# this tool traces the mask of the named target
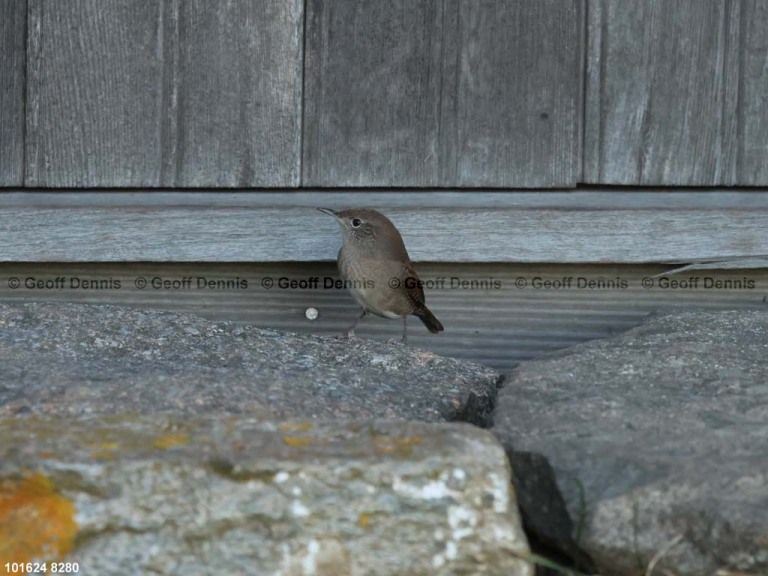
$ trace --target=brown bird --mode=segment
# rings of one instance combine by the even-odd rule
[[[337,211],[326,208],[317,208],[321,212],[335,217],[341,228],[344,240],[337,259],[340,274],[345,284],[362,308],[362,312],[348,330],[348,338],[355,338],[354,330],[360,320],[369,313],[386,318],[403,318],[403,342],[407,342],[407,317],[412,314],[418,317],[433,334],[444,330],[440,322],[425,305],[423,285],[414,269],[399,231],[388,218],[376,210],[362,208]]]

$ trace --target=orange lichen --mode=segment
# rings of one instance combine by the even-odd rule
[[[298,448],[302,448],[308,446],[312,441],[311,437],[297,436],[286,436],[281,440],[287,445],[291,447]]]
[[[187,444],[190,442],[188,434],[168,434],[166,435],[160,436],[154,439],[153,443],[153,447],[157,449],[168,449]]]
[[[365,513],[361,513],[358,518],[357,523],[360,528],[367,529],[370,527],[371,519],[371,514]]]
[[[377,453],[392,454],[403,456],[409,456],[413,447],[421,442],[422,437],[417,435],[406,437],[400,437],[381,435],[376,435],[372,437],[373,447]]]
[[[313,427],[313,422],[291,422],[289,423],[284,423],[279,426],[282,431],[289,432],[305,432],[309,430]]]
[[[115,441],[106,441],[106,442],[99,443],[98,448],[102,450],[115,450],[119,448],[119,443]]]
[[[107,442],[102,442],[96,446],[92,453],[93,458],[97,459],[108,460],[114,459],[115,455],[114,451],[115,451],[120,447],[118,442],[112,441],[105,441]]]
[[[77,530],[77,524],[75,520],[75,508],[72,502],[55,493],[50,479],[39,472],[17,481],[0,481],[0,574],[4,574],[6,562],[24,563],[36,560],[52,560],[64,557],[71,549]]]

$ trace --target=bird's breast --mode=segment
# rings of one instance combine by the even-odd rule
[[[403,267],[402,262],[379,258],[369,255],[351,253],[341,249],[338,262],[340,274],[350,292],[359,304],[374,314],[387,318],[397,318],[410,314],[413,310],[413,306],[402,285],[403,279]]]

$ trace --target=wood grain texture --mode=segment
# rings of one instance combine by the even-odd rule
[[[185,0],[180,4],[178,78],[176,178],[164,178],[163,185],[199,187],[204,186],[235,187],[289,187],[300,185],[301,100],[302,88],[303,0],[239,0],[227,2],[211,2],[207,0]]]
[[[675,268],[664,272],[657,276],[667,276],[676,275],[688,272],[693,272],[707,270],[717,270],[721,271],[728,270],[746,270],[761,269],[768,270],[768,258],[737,258],[732,260],[690,264],[679,268]]]
[[[24,122],[25,73],[26,61],[26,0],[0,0],[0,186],[23,186]]]
[[[581,55],[583,0],[508,0],[502,3],[489,0],[427,0],[417,3],[400,0],[384,3],[373,0],[309,0],[306,40],[303,182],[306,186],[522,187],[573,186],[580,175]]]
[[[672,277],[679,282],[699,276],[698,286],[682,289],[644,288],[641,280],[664,271],[664,266],[620,266],[473,264],[419,264],[417,270],[426,286],[426,301],[447,329],[439,335],[430,335],[416,318],[409,319],[408,345],[467,360],[481,362],[502,371],[510,370],[516,363],[589,340],[613,336],[639,324],[648,313],[656,309],[687,307],[714,309],[759,308],[768,310],[768,270],[699,271]],[[334,263],[220,264],[126,264],[0,264],[0,301],[64,301],[98,304],[119,304],[190,312],[218,320],[227,320],[291,332],[331,336],[344,333],[358,313],[357,304],[345,288],[324,288],[325,278],[338,279]],[[401,322],[371,317],[363,319],[357,329],[358,336],[383,340],[400,338]],[[279,288],[280,277],[298,281],[315,277],[322,279],[317,289]],[[198,277],[211,281],[245,281],[248,287],[225,289],[198,288]],[[594,282],[626,281],[626,288],[578,288],[579,277]],[[71,279],[102,281],[104,288],[73,287]],[[723,282],[730,281],[730,287],[704,288],[704,277]],[[178,282],[177,287],[157,288],[155,278]],[[43,282],[43,288],[27,288],[28,278]],[[313,308],[319,313],[316,321],[307,319],[306,309]],[[271,278],[275,283],[270,290],[261,286],[264,278]],[[63,278],[58,287],[45,288],[45,282]],[[9,288],[11,277],[19,279],[20,288]],[[139,277],[147,282],[145,289],[136,288]],[[554,284],[572,278],[570,288]],[[462,289],[451,277],[465,281]]]
[[[29,111],[27,117],[27,184],[33,186],[69,187],[244,186],[292,186],[298,184],[300,127],[302,6],[300,0],[238,0],[224,3],[172,0],[76,0],[61,2],[30,1]]]
[[[450,58],[448,42],[443,27],[443,19],[450,16],[443,0],[381,2],[377,0],[308,0],[305,45],[304,135],[303,150],[303,185],[308,186],[433,186],[439,183],[439,125],[450,105],[441,106],[440,95],[443,83],[455,83],[443,61]]]
[[[413,261],[447,262],[685,263],[768,257],[768,193],[751,192],[627,192],[457,193],[391,192],[187,193],[7,193],[0,195],[0,261],[73,262],[116,261],[255,262],[335,260],[341,237],[334,220],[314,210],[317,205],[338,208],[369,206],[385,212],[401,230]]]
[[[585,145],[585,181],[591,183],[654,185],[768,185],[765,155],[768,145],[768,131],[762,102],[768,80],[765,63],[768,59],[765,29],[768,25],[768,12],[764,0],[646,0],[638,3],[621,0],[595,0],[589,3],[589,31]]]
[[[751,185],[768,185],[768,112],[766,108],[766,95],[768,95],[768,3],[764,0],[742,0],[741,28],[744,39],[741,52],[740,100],[738,174],[740,184]]]
[[[504,0],[461,0],[459,15],[459,83],[456,107],[457,115],[457,174],[446,173],[443,182],[463,187],[517,187],[544,188],[574,186],[581,176],[581,115],[584,3],[579,0]]]
[[[30,52],[26,171],[26,183],[31,186],[69,187],[78,186],[158,186],[164,150],[160,132],[163,115],[163,25],[165,3],[153,1],[99,0],[76,0],[65,2],[46,2],[42,0],[29,0]]]

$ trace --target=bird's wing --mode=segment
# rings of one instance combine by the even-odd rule
[[[423,307],[425,303],[425,297],[422,283],[418,276],[413,268],[412,263],[409,261],[403,264],[403,279],[406,290],[406,294],[417,310]]]

